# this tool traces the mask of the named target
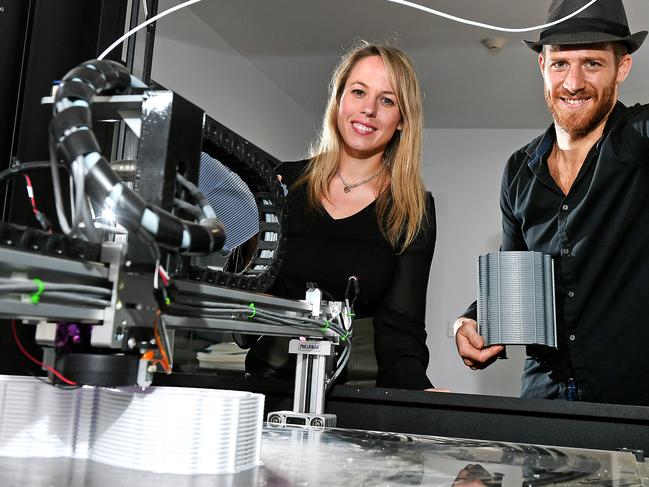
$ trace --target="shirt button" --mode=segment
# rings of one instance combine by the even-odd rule
[[[573,291],[569,291],[568,294],[568,295],[570,298],[574,298],[575,293]]]
[[[571,341],[574,341],[576,338],[574,334],[572,334],[569,336],[569,340]]]
[[[570,249],[563,249],[562,252],[563,255],[568,255],[570,251],[568,250]]]
[[[566,211],[570,208],[569,207],[567,204],[564,204],[562,207],[563,210]]]

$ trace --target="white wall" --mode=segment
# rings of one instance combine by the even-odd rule
[[[157,27],[152,73],[152,78],[167,88],[174,90],[203,109],[213,118],[281,160],[296,160],[304,156],[315,133],[314,126],[317,122],[292,99],[236,51],[200,18],[189,9],[183,9],[160,21]],[[161,0],[158,11],[164,10],[180,2],[171,0]]]
[[[449,336],[449,327],[476,297],[477,256],[498,249],[500,244],[500,223],[499,193],[501,176],[509,155],[539,134],[542,130],[500,130],[478,129],[454,130],[432,129],[425,132],[424,158],[424,177],[427,187],[435,197],[438,235],[429,284],[427,317],[428,341],[431,357],[428,374],[435,385],[449,388],[456,392],[518,396],[520,391],[520,375],[524,351],[523,347],[508,347],[509,360],[499,360],[483,371],[473,371],[466,367],[459,358],[453,338]]]

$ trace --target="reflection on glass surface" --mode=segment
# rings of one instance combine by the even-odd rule
[[[454,486],[539,486],[554,485],[591,486],[595,485],[636,486],[649,481],[647,469],[637,462],[631,453],[551,447],[531,445],[340,429],[316,430],[266,426],[263,431],[262,450],[262,466],[235,475],[201,476],[164,475],[113,467],[89,461],[49,458],[0,458],[0,486],[56,487],[107,486],[140,487],[145,484],[165,487],[242,486],[288,487],[297,486]]]
[[[284,485],[321,485],[327,478],[334,485],[358,485],[369,486],[392,485],[438,485],[442,486],[465,485],[501,486],[574,485],[633,485],[641,482],[633,455],[600,451],[472,440],[451,439],[435,437],[351,430],[335,430],[317,431],[287,428],[268,429],[264,431],[262,456],[265,466],[283,474],[284,478],[293,482]]]

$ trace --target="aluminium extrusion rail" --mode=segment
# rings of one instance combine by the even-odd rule
[[[28,251],[0,246],[0,277],[19,276],[23,278],[37,278],[48,281],[111,286],[109,279],[109,268],[103,263],[71,260],[66,258],[43,255]],[[78,321],[92,323],[103,323],[110,308],[42,302],[36,305],[24,300],[19,294],[0,295],[0,317],[21,319],[30,321],[53,320]],[[222,301],[247,305],[252,302],[261,307],[290,313],[292,318],[310,317],[312,305],[307,302],[274,297],[269,295],[227,288],[189,281],[180,280],[175,281],[180,297],[202,298],[216,302]],[[165,314],[165,322],[170,329],[187,329],[266,334],[292,337],[310,335],[307,324],[301,327],[260,323],[243,318],[230,319],[184,315],[175,311],[174,314]],[[141,303],[144,292],[132,295],[122,293],[123,289],[118,292],[123,302],[120,306],[129,319],[137,315],[145,316],[151,315],[150,303]],[[127,289],[141,288],[142,284],[150,283],[152,277],[134,274],[121,276],[127,283]],[[329,330],[323,333],[317,325],[313,325],[313,336],[335,338],[335,333]],[[132,319],[139,326],[152,326],[152,319]],[[114,300],[113,307],[121,300]]]

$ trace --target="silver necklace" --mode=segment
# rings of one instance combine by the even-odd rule
[[[344,193],[348,193],[354,188],[358,187],[371,181],[378,177],[382,170],[385,164],[382,162],[378,170],[372,175],[364,179],[359,182],[351,184],[345,181],[340,172],[339,169],[336,169],[336,174],[344,186]]]

